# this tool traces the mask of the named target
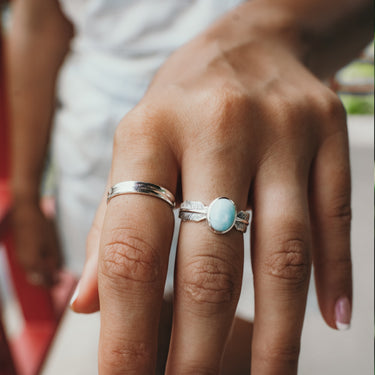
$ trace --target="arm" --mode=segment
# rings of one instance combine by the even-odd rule
[[[46,277],[50,277],[59,262],[57,259],[55,239],[46,240],[47,236],[42,234],[53,230],[43,217],[39,208],[39,194],[55,101],[55,83],[59,68],[67,51],[72,33],[72,28],[62,14],[57,1],[29,0],[16,0],[13,4],[12,24],[7,43],[7,70],[10,106],[11,134],[11,182],[14,199],[13,219],[16,236],[16,246],[20,260],[28,272],[34,272],[42,274]],[[42,261],[43,257],[49,261]]]
[[[252,350],[252,374],[296,374],[311,266],[314,261],[318,298],[322,313],[328,325],[336,329],[347,328],[350,322],[352,294],[350,248],[350,171],[345,113],[339,99],[317,79],[326,77],[356,55],[373,36],[370,1],[276,0],[255,0],[245,3],[219,20],[205,32],[173,54],[159,71],[145,96],[138,106],[121,121],[116,134],[109,186],[125,180],[145,181],[163,186],[175,193],[181,183],[183,200],[199,200],[207,204],[217,197],[226,196],[234,200],[240,209],[250,207],[254,210],[251,232],[255,295],[255,315]],[[88,240],[89,257],[73,307],[76,311],[87,311],[98,305],[94,286],[98,279],[101,313],[101,334],[99,350],[100,374],[152,374],[155,362],[157,329],[173,227],[173,216],[165,203],[153,197],[131,195],[114,197],[108,205],[103,200]],[[210,232],[206,223],[181,223],[175,275],[174,318],[166,374],[218,374],[224,350],[231,328],[240,291],[243,260],[243,240],[241,234],[233,230],[222,236]],[[98,269],[95,264],[97,255],[99,259]]]
[[[44,165],[44,160],[48,143],[51,121],[55,104],[55,83],[59,68],[68,50],[69,42],[72,32],[71,26],[64,17],[59,9],[57,1],[28,0],[16,0],[13,6],[13,23],[8,40],[8,71],[12,129],[12,185],[16,200],[33,198],[36,202],[39,198],[39,187]]]
[[[352,1],[348,0],[334,0],[329,2],[322,0],[313,1],[309,0],[302,1],[294,0],[256,0],[247,2],[232,13],[240,18],[228,18],[228,27],[235,32],[244,33],[248,36],[259,31],[264,37],[281,41],[288,46],[307,68],[320,78],[325,78],[352,60],[373,39],[373,5],[371,1],[365,0]],[[223,30],[219,21],[217,31]]]

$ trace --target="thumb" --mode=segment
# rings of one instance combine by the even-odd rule
[[[70,303],[72,310],[79,313],[92,313],[98,311],[100,308],[99,302],[98,287],[97,273],[99,248],[101,232],[106,209],[106,196],[103,196],[102,200],[97,211],[92,227],[87,238],[86,261],[80,280],[72,297]]]
[[[78,313],[92,313],[98,311],[100,307],[99,303],[98,288],[97,275],[98,255],[98,251],[89,255],[86,261],[83,272],[81,278],[71,299],[70,304],[72,310]]]

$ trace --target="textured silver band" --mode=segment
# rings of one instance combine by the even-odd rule
[[[125,181],[116,184],[110,188],[107,197],[107,205],[110,200],[116,196],[120,195],[129,194],[137,194],[150,195],[155,197],[161,199],[170,205],[172,208],[175,207],[175,198],[173,194],[168,190],[155,184],[137,181]]]
[[[237,212],[237,209],[235,212],[235,217],[231,226],[227,229],[223,231],[218,231],[213,228],[210,222],[209,213],[210,207],[216,200],[221,199],[228,199],[226,198],[216,198],[209,206],[205,206],[202,202],[196,201],[185,201],[181,204],[179,212],[179,218],[183,221],[190,221],[199,222],[205,220],[207,221],[211,229],[216,233],[221,234],[229,232],[233,228],[243,233],[245,233],[251,219],[251,212],[241,211]]]

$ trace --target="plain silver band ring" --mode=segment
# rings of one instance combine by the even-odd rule
[[[116,196],[120,195],[129,194],[137,194],[150,195],[155,197],[161,199],[170,205],[172,208],[175,207],[175,198],[173,194],[168,190],[164,188],[154,184],[145,182],[135,181],[123,181],[112,186],[109,191],[107,197],[107,205],[110,200]]]

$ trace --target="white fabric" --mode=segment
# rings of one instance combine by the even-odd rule
[[[58,87],[59,107],[56,114],[53,142],[53,154],[58,176],[57,193],[59,227],[68,268],[80,275],[85,257],[85,242],[98,204],[103,194],[111,161],[112,141],[114,130],[120,120],[142,97],[152,77],[171,52],[194,37],[216,19],[230,9],[243,1],[239,0],[60,0],[62,8],[75,27],[75,36],[71,46],[71,52],[61,70]],[[168,274],[168,285],[171,285],[173,274],[171,270]]]
[[[213,21],[230,9],[241,2],[241,0],[94,0],[60,0],[62,7],[75,26],[76,36],[72,44],[73,53],[77,57],[74,61],[75,68],[94,86],[116,97],[123,98],[133,98],[134,94],[130,89],[135,85],[147,86],[157,69],[165,60],[170,53],[202,31]]]

